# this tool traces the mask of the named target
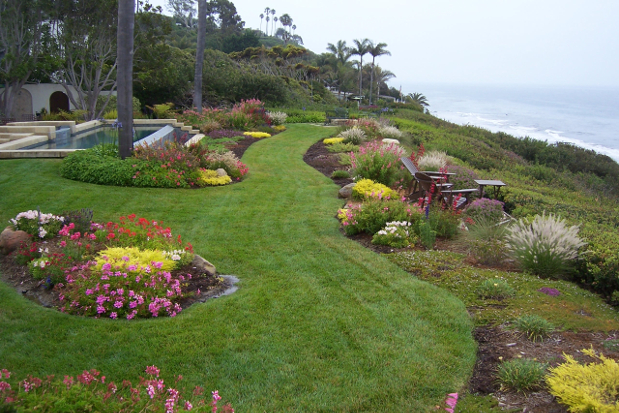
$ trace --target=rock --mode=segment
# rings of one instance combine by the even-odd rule
[[[216,270],[215,266],[200,256],[196,254],[192,262],[192,266],[196,267],[199,270],[203,273],[207,274],[211,276],[215,276],[216,274]]]
[[[381,141],[385,144],[391,144],[400,145],[400,144],[399,140],[395,139],[386,138]]]
[[[30,235],[22,230],[14,231],[11,227],[7,227],[0,234],[0,253],[6,255],[18,249],[22,242],[26,242],[30,240]]]
[[[343,187],[339,190],[338,195],[341,198],[349,198],[352,196],[352,192],[353,188],[356,184],[357,183],[352,183]]]
[[[218,168],[216,171],[216,172],[219,177],[223,176],[227,176],[228,175],[226,171],[222,168]]]

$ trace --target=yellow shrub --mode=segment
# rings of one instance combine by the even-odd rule
[[[216,171],[212,170],[204,169],[200,169],[199,172],[200,177],[198,182],[199,186],[214,186],[227,185],[232,181],[231,177],[227,175],[223,176],[218,176]]]
[[[286,127],[283,125],[279,125],[271,127],[276,131],[278,132],[282,132],[286,130]]]
[[[265,132],[244,132],[244,135],[249,136],[255,138],[266,138],[271,137],[271,135]]]
[[[348,209],[343,208],[338,210],[337,217],[341,222],[347,221],[347,215]]]
[[[566,362],[548,370],[550,373],[546,380],[551,393],[558,398],[560,402],[568,406],[570,412],[579,413],[619,413],[619,404],[617,400],[619,393],[619,365],[614,360],[606,358],[602,354],[598,356],[593,349],[583,350],[584,354],[601,361],[601,363],[580,364],[571,356],[565,355]]]
[[[336,137],[334,138],[327,138],[323,140],[323,143],[326,145],[332,145],[338,143],[340,143],[344,141],[344,138],[340,137]]]
[[[171,271],[176,267],[177,263],[168,256],[164,251],[158,250],[141,250],[131,247],[125,248],[108,248],[99,252],[96,260],[97,264],[96,268],[101,269],[103,265],[107,263],[111,264],[111,271],[118,271],[127,272],[130,266],[135,265],[137,272],[140,268],[148,266],[153,267],[153,263],[161,263],[161,267],[156,271]]]
[[[353,188],[353,195],[357,198],[369,198],[373,197],[375,198],[379,197],[384,198],[393,195],[393,191],[388,187],[382,184],[373,181],[369,179],[363,179],[358,181]]]

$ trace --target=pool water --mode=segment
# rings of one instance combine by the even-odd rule
[[[75,135],[71,135],[67,133],[62,133],[63,130],[58,130],[56,140],[45,142],[30,149],[87,149],[102,143],[118,143],[118,131],[110,127],[104,127],[94,130],[88,131]],[[142,127],[134,128],[134,133],[133,142],[138,141],[148,136],[161,129],[161,125],[156,127]]]

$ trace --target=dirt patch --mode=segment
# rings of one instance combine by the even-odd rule
[[[246,150],[254,143],[262,139],[246,136],[244,139],[239,141],[234,144],[230,144],[227,149],[234,153],[237,158],[241,159]]]
[[[325,144],[320,140],[309,148],[308,151],[304,154],[303,159],[306,163],[326,176],[326,177],[331,178],[332,173],[337,170],[348,169],[341,165],[339,159],[339,154],[329,152]],[[334,183],[342,187],[351,183],[354,182],[351,178],[346,178],[344,179],[333,179]]]

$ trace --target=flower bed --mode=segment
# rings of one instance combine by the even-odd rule
[[[53,306],[64,312],[83,316],[131,319],[137,318],[167,316],[174,317],[183,309],[201,297],[205,291],[222,285],[222,279],[216,277],[214,267],[196,266],[192,243],[183,242],[180,235],[173,236],[171,230],[160,222],[139,218],[134,214],[104,223],[91,222],[92,211],[84,210],[56,216],[62,224],[62,229],[49,228],[43,236],[38,221],[41,214],[21,213],[14,220],[14,229],[21,228],[31,236],[30,240],[22,243],[19,249],[9,256],[21,270],[22,278],[28,277],[36,282],[53,296]]]

